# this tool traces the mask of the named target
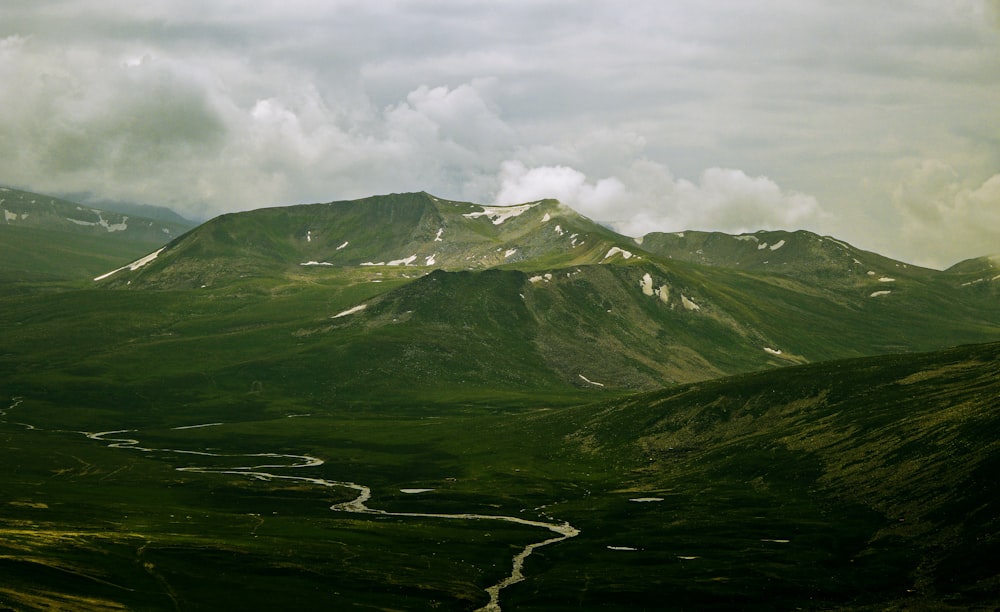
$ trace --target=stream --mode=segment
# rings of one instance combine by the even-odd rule
[[[106,444],[111,448],[136,450],[143,452],[165,452],[195,456],[245,458],[256,465],[229,467],[180,467],[175,469],[183,472],[213,474],[235,474],[263,480],[285,480],[309,483],[317,486],[347,488],[357,491],[357,496],[352,500],[330,506],[331,511],[384,516],[431,518],[435,519],[497,521],[513,523],[548,530],[556,536],[526,546],[513,557],[511,573],[502,580],[486,589],[490,602],[475,612],[500,612],[500,590],[524,580],[523,567],[526,559],[536,549],[563,541],[578,535],[581,531],[567,523],[554,523],[524,519],[520,517],[471,513],[448,514],[413,512],[391,512],[368,507],[367,503],[371,497],[371,489],[367,486],[351,482],[301,476],[293,476],[273,473],[265,470],[276,469],[317,467],[324,464],[323,460],[314,456],[271,453],[225,454],[201,451],[143,447],[138,439],[125,436],[137,430],[117,430],[93,433],[81,432],[89,438]],[[222,425],[221,422],[173,429],[182,429]]]

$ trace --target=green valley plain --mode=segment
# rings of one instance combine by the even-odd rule
[[[997,258],[979,257],[940,272],[906,264],[809,232],[651,234],[639,240],[621,236],[549,199],[508,208],[447,201],[419,192],[219,216],[193,229],[152,219],[136,220],[8,188],[0,237],[0,434],[4,466],[0,502],[0,607],[16,610],[258,610],[863,609],[993,609],[1000,605],[1000,413],[1000,275]]]

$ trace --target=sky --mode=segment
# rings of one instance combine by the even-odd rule
[[[513,204],[554,196],[583,214],[634,237],[653,231],[806,229],[905,261],[938,268],[981,255],[1000,253],[1000,0],[503,0],[212,0],[146,0],[132,4],[108,0],[4,0],[0,13],[0,183],[39,192],[162,205],[198,221],[226,212],[412,191],[485,204]]]

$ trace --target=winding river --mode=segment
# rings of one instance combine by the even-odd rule
[[[471,513],[448,514],[413,512],[391,512],[368,507],[367,503],[371,497],[371,488],[357,483],[302,476],[278,474],[266,470],[277,469],[317,467],[324,464],[323,460],[314,456],[271,453],[225,454],[202,451],[143,447],[139,440],[128,436],[138,431],[125,429],[99,432],[81,432],[89,438],[106,444],[111,448],[125,449],[143,452],[166,452],[186,455],[248,459],[253,465],[230,467],[179,467],[174,469],[184,472],[212,474],[235,474],[263,480],[284,480],[302,482],[324,487],[337,487],[351,489],[358,493],[353,500],[332,505],[330,509],[337,512],[386,516],[431,518],[448,520],[501,521],[539,528],[551,532],[555,536],[527,545],[513,557],[511,573],[502,580],[486,589],[490,601],[476,612],[499,612],[501,608],[499,602],[501,590],[524,579],[523,569],[526,558],[536,549],[563,541],[578,535],[581,531],[567,523],[554,523],[524,519],[520,517]],[[222,422],[176,428],[181,429],[223,425]]]

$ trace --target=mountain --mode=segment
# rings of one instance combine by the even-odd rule
[[[153,219],[107,211],[52,197],[0,186],[0,211],[3,215],[0,224],[0,276],[17,282],[32,279],[77,279],[90,278],[124,259],[128,260],[142,255],[190,229],[190,224]]]
[[[479,609],[497,596],[505,609],[865,609],[994,609],[998,601],[1000,422],[1000,307],[996,258],[976,258],[942,271],[914,267],[805,232],[648,236],[638,245],[549,200],[501,208],[441,200],[425,193],[227,214],[163,243],[108,240],[119,220],[100,212],[84,234],[14,224],[0,224],[0,262],[30,271],[0,284],[0,459],[9,469],[0,472],[0,609]],[[109,258],[111,244],[138,250],[87,276],[66,276]]]
[[[507,207],[493,207],[439,199],[426,193],[384,195],[360,200],[262,209],[216,217],[181,239],[173,242],[146,264],[108,277],[107,286],[187,288],[225,284],[247,278],[279,274],[300,274],[309,267],[367,267],[384,271],[432,269],[465,270],[517,265],[529,270],[543,266],[589,263],[631,255],[611,248],[629,241],[552,200]]]
[[[360,200],[264,209],[218,217],[138,260],[95,277],[99,287],[185,290],[197,288],[256,295],[310,285],[325,286],[355,300],[326,313],[302,310],[300,350],[320,361],[338,355],[338,373],[352,373],[327,382],[328,387],[362,394],[390,375],[407,378],[409,390],[448,384],[537,391],[553,386],[596,390],[645,389],[762,369],[855,356],[930,349],[1000,338],[1000,303],[962,283],[964,275],[915,267],[805,232],[770,232],[738,236],[714,233],[652,234],[638,242],[612,232],[551,200],[503,208],[443,200],[424,193],[372,197]]]

